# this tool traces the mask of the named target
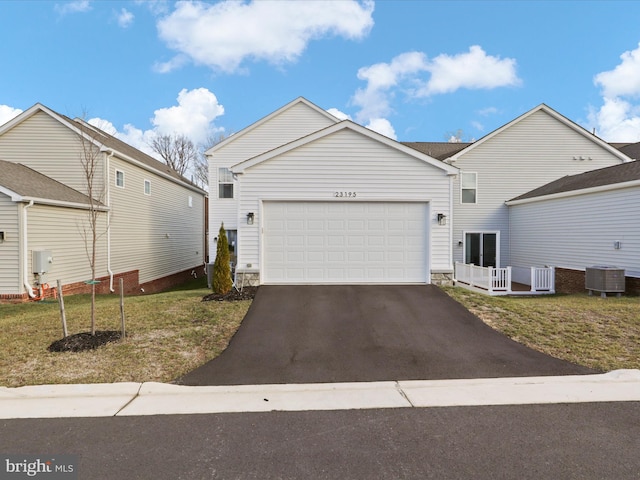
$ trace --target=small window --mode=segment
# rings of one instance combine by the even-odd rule
[[[193,198],[194,197],[190,196],[188,198],[188,207],[192,208],[193,206]]]
[[[218,171],[219,195],[219,198],[233,198],[233,176],[231,172],[228,168],[219,168]]]
[[[477,173],[473,172],[462,172],[461,175],[461,203],[466,204],[473,204],[477,203]]]
[[[149,180],[144,180],[144,194],[146,195],[150,195],[151,193],[151,184]]]
[[[124,188],[125,184],[125,175],[123,171],[117,170],[116,169],[115,176],[115,183],[117,187],[119,187]]]

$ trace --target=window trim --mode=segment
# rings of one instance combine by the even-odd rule
[[[478,173],[474,171],[460,171],[460,204],[473,205],[478,203]],[[463,174],[474,175],[474,188],[464,187],[463,184]],[[463,201],[463,190],[475,190],[474,201],[472,202],[467,202]]]
[[[143,191],[145,195],[150,196],[151,194],[151,181],[147,179],[145,179],[143,185],[144,183]]]
[[[118,188],[125,188],[126,183],[125,182],[125,173],[123,170],[115,169],[115,180],[114,178],[115,186]],[[118,182],[118,174],[121,173],[122,175],[122,183],[121,186]]]
[[[235,191],[233,177],[233,175],[229,168],[223,167],[219,167],[217,172],[218,176],[217,181],[218,179],[218,199],[234,199]],[[221,191],[220,187],[224,185],[231,185],[231,196],[227,197],[228,196],[221,196]],[[222,181],[222,177],[221,173],[223,170],[225,174],[228,172],[231,181]]]

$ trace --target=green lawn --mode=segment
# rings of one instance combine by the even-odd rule
[[[515,340],[535,349],[572,362],[605,371],[617,369],[640,368],[640,296],[627,296],[602,298],[585,294],[524,297],[491,297],[460,288],[446,287],[445,291],[488,324]]]
[[[58,302],[41,302],[13,305],[1,304],[0,310],[0,385],[11,387],[38,384],[159,381],[168,382],[222,353],[250,306],[251,301],[231,302],[201,302],[202,297],[211,292],[199,284],[160,294],[126,297],[125,302],[127,337],[124,341],[114,342],[95,350],[77,353],[52,353],[47,351],[48,345],[63,337]],[[90,297],[86,295],[65,296],[65,302],[69,335],[90,330]],[[120,330],[119,299],[117,295],[97,296],[97,330]]]

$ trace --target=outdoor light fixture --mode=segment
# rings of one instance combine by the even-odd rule
[[[252,212],[250,212],[246,214],[247,220],[247,224],[249,225],[253,225],[254,221],[254,213]]]
[[[442,213],[438,213],[437,216],[437,220],[439,225],[446,225],[446,215]]]

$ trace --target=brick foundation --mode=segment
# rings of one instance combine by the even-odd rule
[[[555,268],[555,288],[557,293],[563,293],[567,294],[576,293],[583,293],[586,291],[585,284],[585,272],[583,271],[560,268]],[[625,277],[625,294],[640,295],[640,278],[629,277]]]
[[[184,283],[193,278],[192,271],[199,277],[205,275],[202,266],[197,266],[172,275],[141,284],[139,282],[139,271],[135,270],[114,274],[113,287],[115,293],[119,294],[119,278],[123,279],[124,291],[125,295],[136,295],[146,293],[156,293]],[[62,285],[63,295],[86,294],[91,293],[91,285],[81,282]],[[27,293],[21,294],[6,294],[0,295],[0,303],[20,303],[30,300]],[[109,276],[105,276],[97,279],[100,283],[96,285],[96,293],[101,294],[109,294]],[[50,288],[45,294],[43,298],[54,298],[57,294],[55,281],[49,284]]]

